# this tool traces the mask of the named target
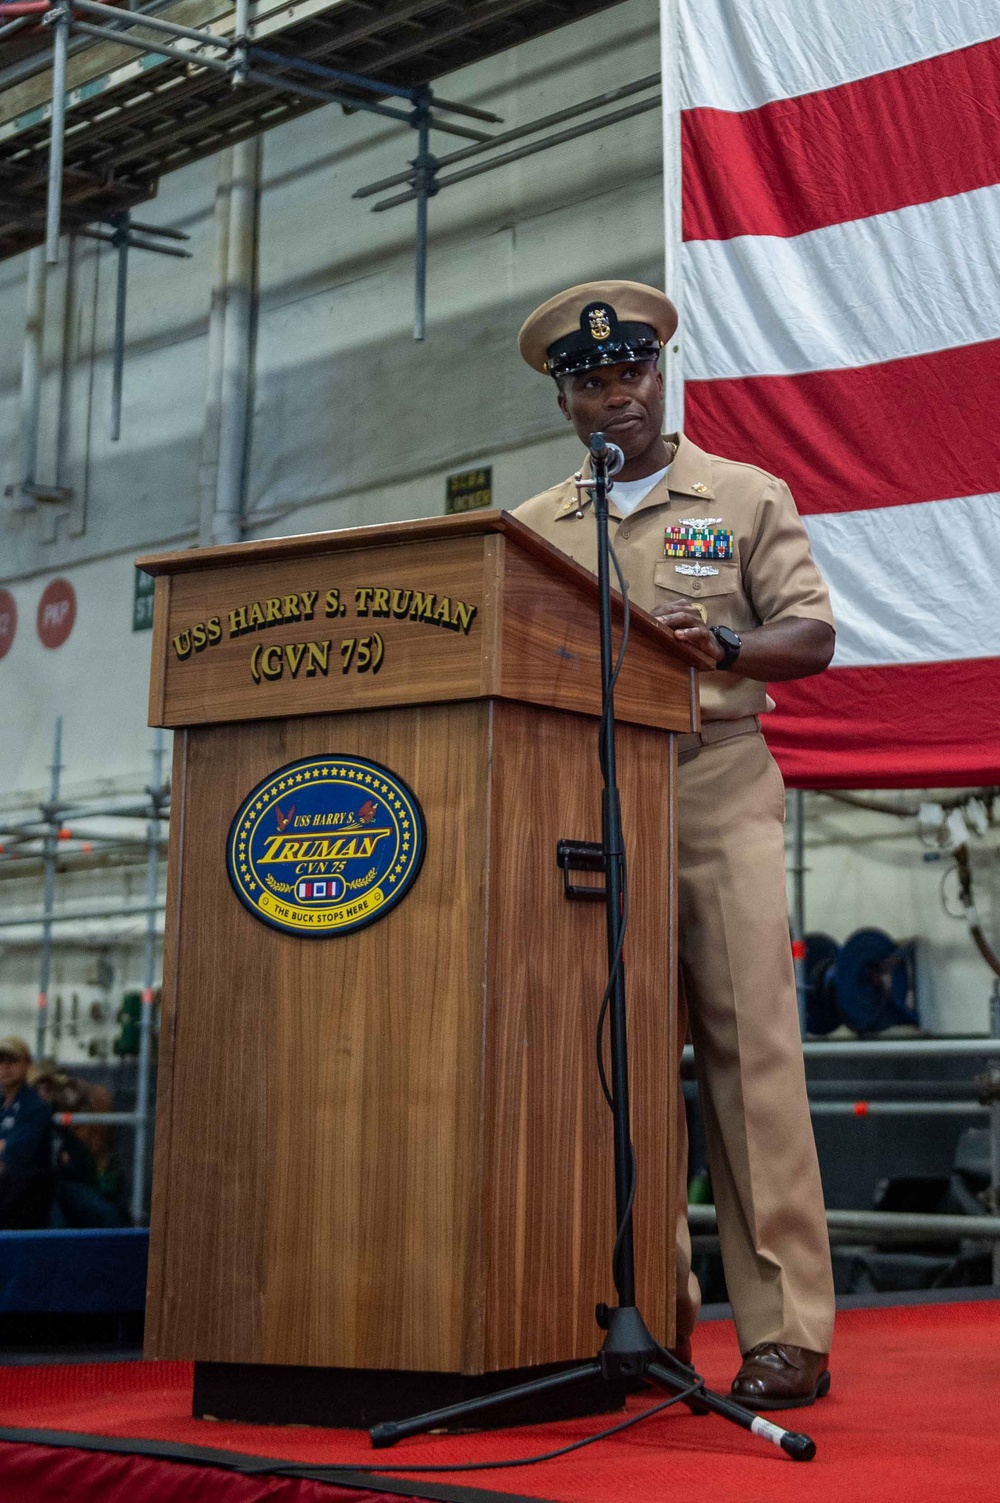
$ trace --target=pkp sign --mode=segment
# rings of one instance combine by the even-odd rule
[[[17,623],[17,612],[15,599],[9,590],[3,589],[0,592],[0,660],[6,656],[13,644],[16,633]]]
[[[48,648],[56,648],[62,645],[70,635],[75,621],[77,608],[75,592],[71,584],[63,579],[54,579],[47,585],[40,599],[37,612],[37,631],[42,644]]]

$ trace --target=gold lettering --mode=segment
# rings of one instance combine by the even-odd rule
[[[239,606],[228,612],[229,622],[229,633],[231,637],[246,632],[249,628],[245,606]]]
[[[280,679],[283,671],[282,648],[273,644],[266,648],[261,657],[260,662],[261,671],[266,679],[273,680]]]
[[[252,630],[265,625],[265,620],[263,611],[259,602],[253,601],[249,607],[247,615],[247,630]]]
[[[452,625],[467,635],[477,612],[478,607],[469,605],[457,599],[454,603],[452,618]]]
[[[189,657],[192,649],[192,639],[190,631],[183,631],[173,638],[173,646],[178,658],[182,661]]]
[[[221,641],[222,635],[222,630],[220,618],[216,616],[210,619],[207,625],[207,635],[209,645],[216,645]]]
[[[425,594],[420,591],[414,591],[412,605],[409,619],[431,621],[436,597],[433,593]]]
[[[373,587],[359,587],[355,589],[355,598],[357,613],[360,616],[368,616],[369,604],[374,591]]]
[[[432,615],[435,622],[450,629],[457,629],[457,625],[453,624],[451,617],[451,602],[449,597],[443,597]]]
[[[282,621],[282,603],[280,597],[272,597],[265,602],[266,608],[266,624]]]
[[[314,611],[315,604],[318,597],[318,592],[314,590],[300,592],[301,611],[303,619],[312,619]]]
[[[387,588],[378,587],[373,590],[373,596],[371,614],[374,616],[385,617],[389,616],[389,592]]]
[[[291,671],[292,677],[295,678],[306,650],[305,643],[297,643],[295,644],[288,644],[285,648],[285,655]]]
[[[330,589],[326,591],[325,600],[325,613],[327,617],[339,616],[341,612],[340,594],[339,589]]]
[[[393,589],[391,610],[393,616],[398,619],[405,618],[408,612],[413,592],[409,590]]]
[[[306,669],[306,676],[315,676],[318,671],[324,675],[328,674],[330,646],[329,640],[321,642],[311,641],[306,644],[308,655],[308,661]]]
[[[300,615],[299,596],[297,593],[286,595],[283,599],[283,619],[288,620],[298,619]]]
[[[195,652],[200,652],[207,644],[207,632],[206,628],[203,624],[199,623],[192,628],[191,633],[192,646]]]

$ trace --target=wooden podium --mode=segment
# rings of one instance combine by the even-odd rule
[[[499,1375],[592,1357],[599,1343],[594,1303],[615,1298],[610,1270],[614,1223],[611,1117],[597,1082],[594,1029],[607,971],[603,905],[566,899],[556,842],[600,839],[599,652],[595,580],[508,515],[481,514],[176,553],[138,561],[156,580],[150,723],[176,729],[145,1355],[196,1361],[196,1411],[229,1417],[365,1424],[501,1385]],[[642,611],[632,608],[630,645],[615,696],[631,904],[626,949],[634,1139],[639,1174],[636,1204],[637,1302],[657,1338],[673,1341],[675,1036],[674,733],[698,728],[694,660]],[[319,939],[277,932],[240,902],[226,872],[227,833],[247,794],[286,763],[305,758],[370,758],[407,783],[426,817],[426,859],[405,898],[369,926]]]

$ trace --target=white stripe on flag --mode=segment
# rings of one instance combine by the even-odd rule
[[[682,247],[688,332],[685,375],[693,379],[733,378],[748,375],[790,375],[808,371],[862,366],[988,340],[1000,336],[1000,184],[787,238],[756,236],[688,242]]]
[[[838,633],[834,667],[951,661],[1000,655],[1000,612],[998,608],[997,561],[1000,556],[1000,493],[879,509],[811,515],[804,518],[817,564],[830,587]]]
[[[737,112],[758,107],[769,101],[824,90],[1000,36],[1000,11],[995,0],[823,0],[680,0],[683,108],[706,106]]]

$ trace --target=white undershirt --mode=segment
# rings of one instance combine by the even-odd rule
[[[670,466],[668,465],[653,474],[630,482],[626,482],[615,479],[610,499],[623,516],[628,516],[636,509],[651,491],[668,473]]]

